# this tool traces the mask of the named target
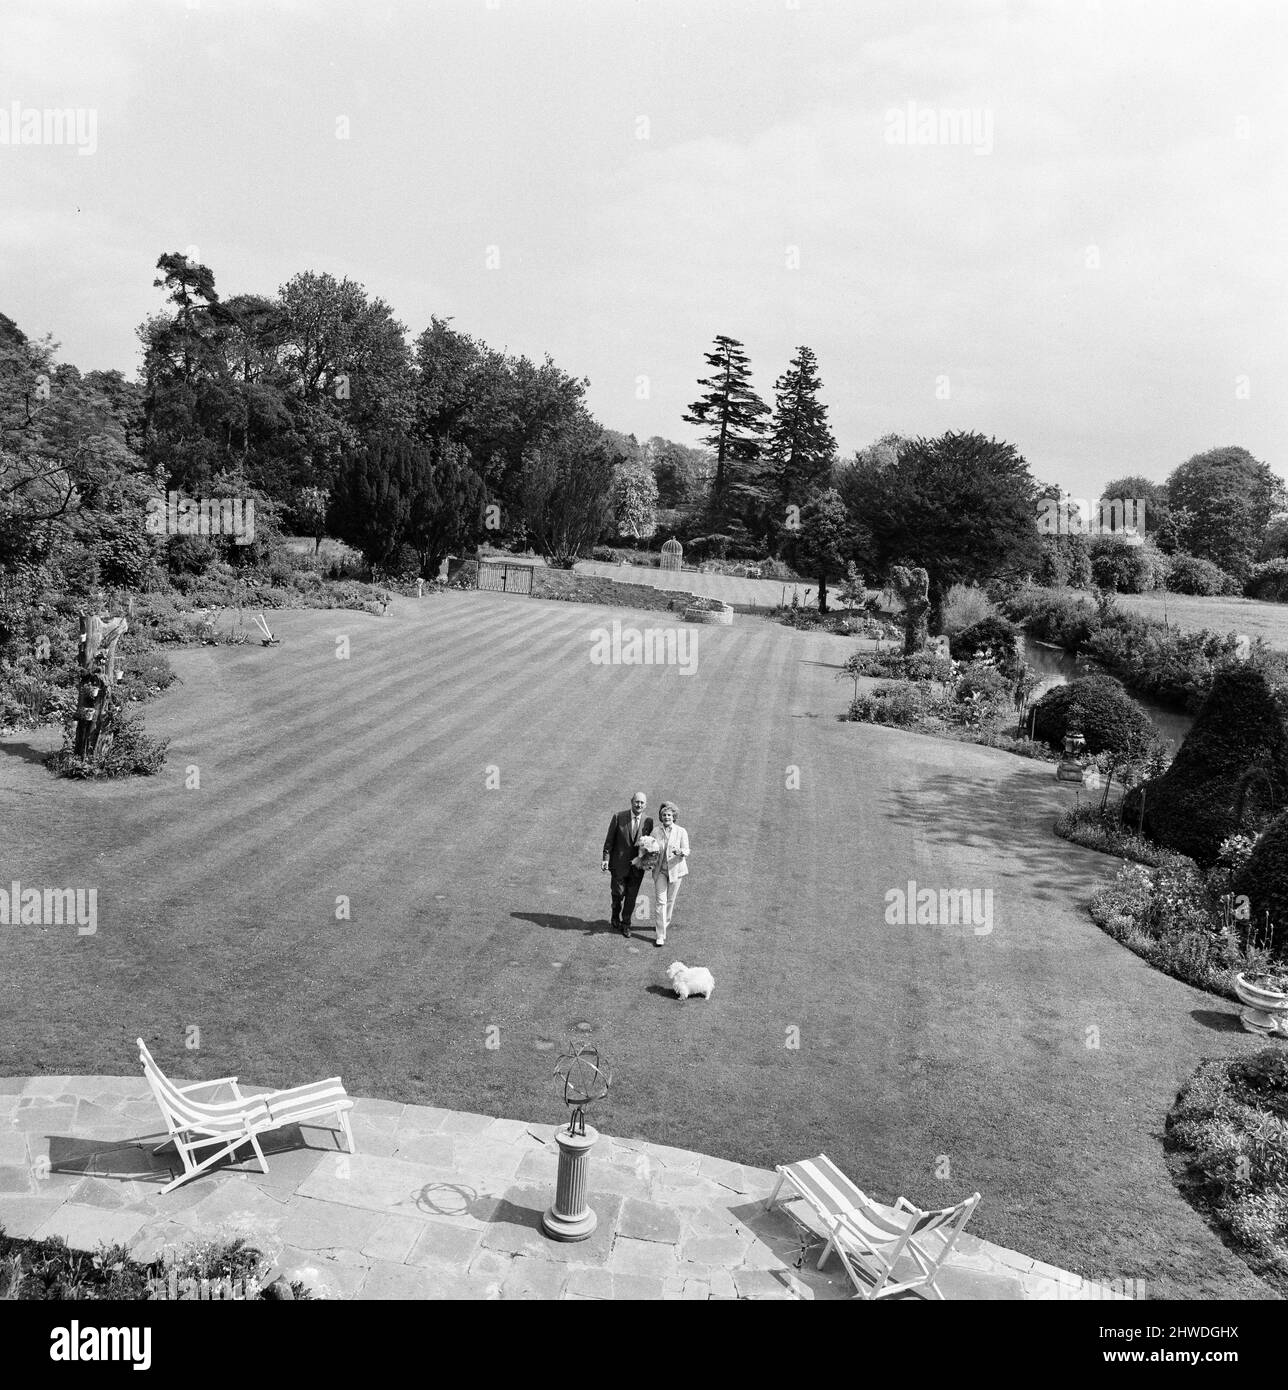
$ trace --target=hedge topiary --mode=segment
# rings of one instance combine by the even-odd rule
[[[1280,958],[1288,957],[1288,811],[1273,820],[1256,844],[1249,858],[1234,880],[1234,893],[1248,896],[1251,924],[1260,927],[1268,913],[1273,929],[1270,945],[1271,953]]]
[[[1140,822],[1147,836],[1194,859],[1206,868],[1215,861],[1221,842],[1230,834],[1259,830],[1270,817],[1288,807],[1288,734],[1264,674],[1254,666],[1238,665],[1217,670],[1209,693],[1169,769],[1163,774],[1129,793],[1124,802],[1124,815],[1133,826]],[[1145,813],[1140,821],[1142,796]]]
[[[1019,628],[1006,618],[990,614],[950,638],[950,652],[954,659],[968,662],[991,656],[1001,670],[1011,672],[1017,668]]]
[[[1089,753],[1108,751],[1120,756],[1143,751],[1154,735],[1153,725],[1143,710],[1111,676],[1096,674],[1051,689],[1036,703],[1033,724],[1033,737],[1059,749],[1072,723],[1081,729]]]

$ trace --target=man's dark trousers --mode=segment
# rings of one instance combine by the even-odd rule
[[[620,928],[630,923],[634,912],[638,893],[644,877],[643,869],[634,867],[631,862],[638,853],[638,847],[631,837],[631,812],[628,810],[614,814],[604,844],[603,855],[608,859],[611,884],[612,926]],[[636,839],[653,833],[652,817],[642,816],[639,823]]]

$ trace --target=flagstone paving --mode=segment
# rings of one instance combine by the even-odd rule
[[[775,1174],[643,1140],[601,1136],[591,1156],[590,1203],[599,1221],[590,1239],[565,1245],[545,1237],[540,1219],[553,1198],[557,1156],[553,1126],[361,1097],[351,1113],[357,1153],[345,1154],[336,1133],[322,1126],[292,1127],[262,1139],[271,1172],[257,1172],[253,1157],[161,1194],[179,1161],[158,1130],[161,1120],[141,1077],[41,1077],[0,1079],[0,1227],[14,1237],[60,1236],[79,1249],[118,1241],[146,1260],[208,1235],[243,1234],[273,1259],[275,1273],[307,1283],[319,1297],[372,1299],[827,1299],[851,1297],[852,1289],[837,1260],[817,1270],[823,1242],[807,1212],[764,1209]],[[966,1234],[938,1281],[948,1299],[1120,1299],[1124,1294]]]

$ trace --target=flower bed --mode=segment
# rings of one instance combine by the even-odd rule
[[[1288,1296],[1288,1051],[1278,1045],[1252,1055],[1204,1061],[1180,1093],[1167,1119],[1165,1143],[1178,1187],[1256,1273],[1272,1284],[1282,1296]]]
[[[0,1227],[0,1300],[41,1301],[93,1300],[104,1301],[190,1299],[195,1300],[310,1299],[309,1289],[300,1282],[264,1284],[270,1265],[263,1255],[240,1238],[199,1242],[181,1251],[169,1262],[136,1260],[123,1245],[102,1246],[94,1253],[71,1249],[59,1236],[40,1240],[7,1237]]]
[[[1274,939],[1273,926],[1240,918],[1237,899],[1221,891],[1246,855],[1243,845],[1222,845],[1223,861],[1205,877],[1193,860],[1174,852],[1155,849],[1156,866],[1135,862],[1124,865],[1113,881],[1098,888],[1090,901],[1090,914],[1098,926],[1155,967],[1187,983],[1237,1002],[1235,976],[1241,974],[1256,981],[1275,969],[1267,944]]]

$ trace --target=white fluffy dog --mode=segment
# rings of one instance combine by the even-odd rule
[[[678,961],[671,964],[666,972],[679,999],[685,999],[691,995],[701,995],[709,1000],[714,986],[714,980],[710,970],[704,967],[689,967]]]

